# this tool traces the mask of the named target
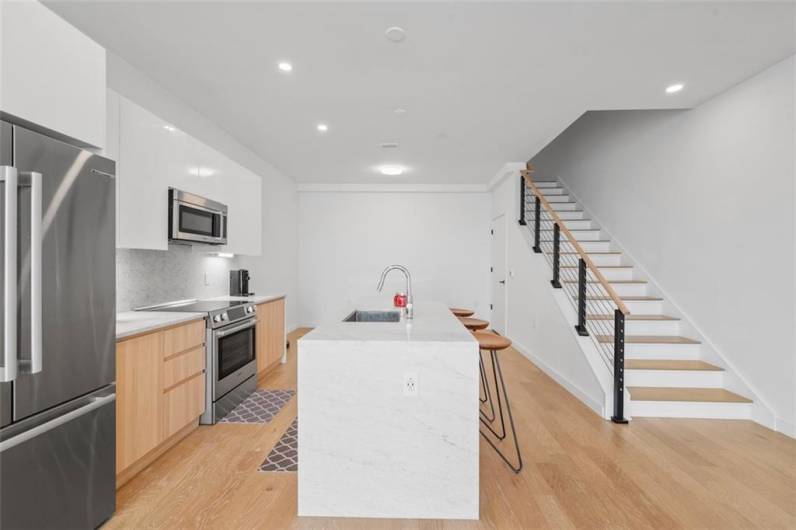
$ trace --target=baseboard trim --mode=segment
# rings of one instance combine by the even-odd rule
[[[601,417],[606,418],[604,407],[604,403],[596,400],[587,394],[549,365],[537,356],[531,353],[529,349],[517,342],[513,342],[512,346],[531,362],[553,379],[557,383]]]
[[[119,489],[154,462],[165,453],[199,426],[199,417],[175,433],[135,462],[126,468],[116,473],[116,489]]]

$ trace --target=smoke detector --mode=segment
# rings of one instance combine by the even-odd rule
[[[403,28],[396,26],[387,28],[385,32],[385,37],[390,41],[394,43],[400,43],[406,39],[406,32]]]

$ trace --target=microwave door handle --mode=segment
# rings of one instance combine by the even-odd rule
[[[3,321],[4,333],[3,338],[4,364],[0,369],[0,382],[6,382],[13,381],[17,374],[17,268],[17,200],[18,178],[17,169],[10,166],[0,166],[0,181],[5,183],[5,194],[4,207],[5,211],[4,228],[4,312]]]
[[[30,277],[31,309],[30,319],[31,331],[31,351],[30,374],[42,372],[43,362],[43,349],[42,338],[43,332],[42,309],[42,255],[43,241],[42,226],[43,222],[42,211],[42,194],[43,178],[40,172],[30,172],[22,174],[27,178],[23,185],[29,184],[31,190],[30,225],[31,235],[30,258]]]

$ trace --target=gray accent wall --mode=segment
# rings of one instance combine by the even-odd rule
[[[560,179],[610,235],[643,267],[671,301],[675,303],[774,412],[777,429],[796,436],[796,410],[794,348],[794,60],[793,56],[689,111],[603,111],[587,113],[532,159],[537,179]]]
[[[237,258],[222,258],[188,245],[171,245],[168,251],[128,249],[117,249],[116,254],[117,311],[121,312],[145,306],[172,301],[193,298],[204,298],[229,294],[229,271],[237,268]]]

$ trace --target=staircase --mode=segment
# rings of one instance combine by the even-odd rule
[[[522,218],[520,224],[526,224],[536,242],[534,250],[544,255],[553,268],[553,284],[558,283],[585,317],[585,329],[613,373],[622,374],[614,371],[614,348],[623,349],[624,384],[628,397],[624,399],[629,417],[673,417],[747,419],[751,417],[752,400],[725,389],[725,370],[701,359],[702,346],[696,338],[682,335],[681,329],[688,329],[679,317],[668,313],[668,304],[641,275],[626,256],[613,244],[609,235],[590,219],[559,182],[535,182],[528,171],[523,173]],[[624,341],[616,341],[615,330],[618,321],[623,328]],[[621,321],[616,320],[615,312],[623,306],[626,311]],[[590,262],[600,273],[586,267],[582,261]],[[536,203],[537,192],[545,199]],[[558,251],[554,243],[558,236]],[[589,258],[584,260],[581,251]],[[585,300],[579,305],[582,294]]]

